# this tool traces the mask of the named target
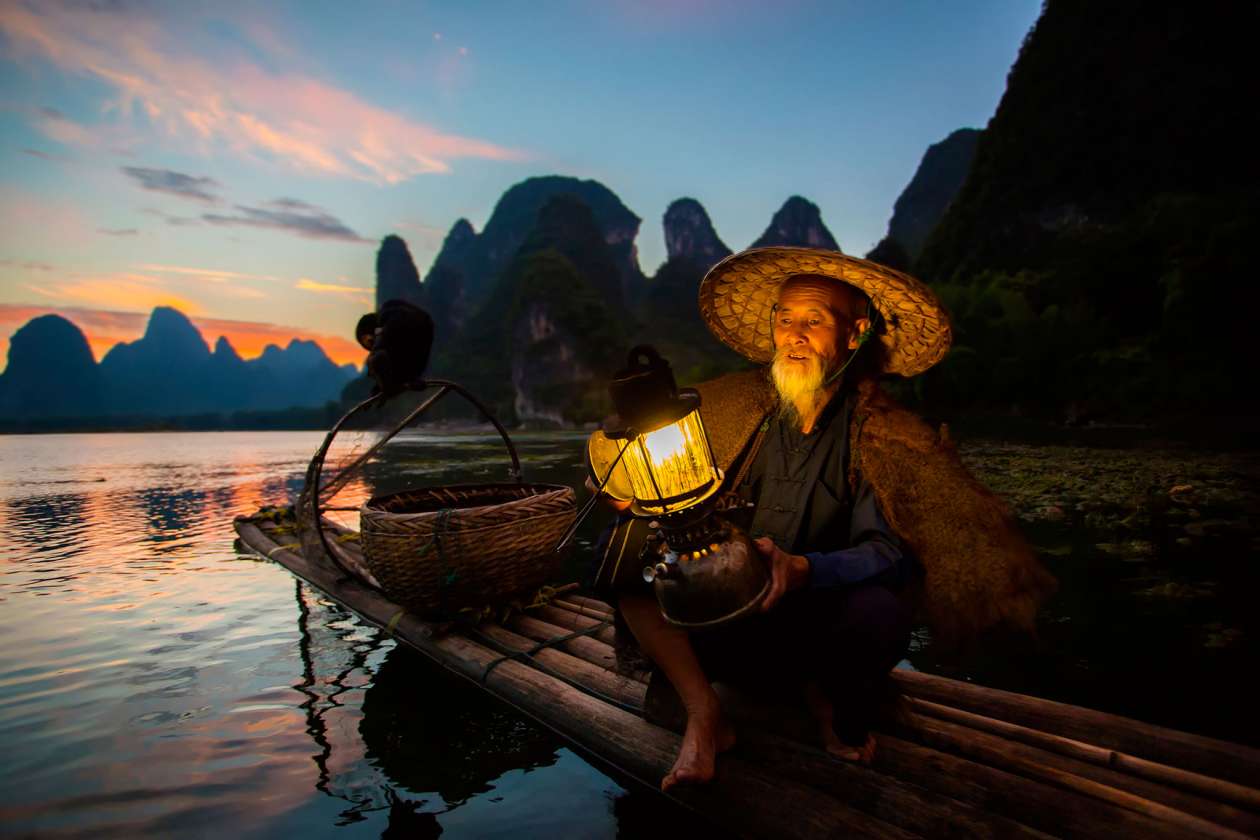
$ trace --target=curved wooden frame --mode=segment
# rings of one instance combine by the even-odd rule
[[[353,462],[345,467],[326,487],[320,487],[325,457],[338,433],[344,429],[350,419],[366,408],[385,402],[386,397],[383,393],[374,394],[356,405],[336,422],[308,464],[304,489],[300,497],[303,504],[309,504],[311,521],[324,552],[343,573],[357,577],[356,573],[346,567],[329,542],[324,526],[324,512],[334,509],[323,505],[322,500],[331,488],[329,498],[342,488],[351,476],[391,439],[408,426],[449,393],[456,393],[473,405],[494,427],[502,439],[510,459],[509,478],[519,483],[524,481],[518,454],[505,428],[482,402],[461,385],[452,381],[440,379],[428,379],[411,383],[404,390],[420,392],[436,386],[439,390],[410,412],[386,434]]]

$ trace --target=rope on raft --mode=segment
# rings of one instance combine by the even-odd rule
[[[285,521],[286,517],[291,511],[285,508],[265,509],[261,512],[247,518],[251,521],[260,522],[269,521],[275,523]],[[283,550],[294,551],[301,549],[301,542],[279,544],[266,552],[267,559],[272,559],[275,553]],[[349,531],[333,538],[336,543],[355,542],[359,541],[359,533]],[[292,526],[277,525],[269,531],[271,536],[289,534],[295,530]]]
[[[478,642],[487,646],[500,653],[500,657],[488,663],[483,670],[479,680],[484,685],[493,669],[504,662],[510,660],[518,661],[589,695],[601,701],[637,716],[642,715],[642,709],[601,692],[589,685],[582,684],[556,671],[534,658],[535,654],[559,644],[581,637],[593,635],[611,624],[611,619],[604,619],[596,624],[576,631],[539,642],[527,649],[518,651],[509,649],[498,641],[482,633],[475,628],[470,628],[465,632],[477,637]]]

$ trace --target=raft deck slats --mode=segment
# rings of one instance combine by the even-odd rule
[[[897,670],[892,673],[907,693],[935,702],[963,709],[996,719],[1045,731],[1164,764],[1230,781],[1254,789],[1260,788],[1260,750],[1145,723],[1120,716],[1052,701],[911,671]]]
[[[963,834],[970,836],[1038,836],[1039,832],[1100,837],[1141,834],[1148,837],[1260,835],[1260,817],[1246,806],[1258,796],[1256,789],[1118,751],[1119,759],[1103,761],[1106,748],[1039,728],[1031,719],[1042,713],[1051,724],[1070,710],[1099,713],[1029,697],[991,690],[925,674],[897,671],[898,681],[918,708],[906,718],[906,734],[928,746],[881,733],[874,769],[839,762],[816,748],[769,733],[764,709],[736,709],[742,744],[720,761],[715,785],[675,790],[678,801],[699,808],[737,832],[803,836],[829,831],[884,836]],[[677,736],[633,713],[643,702],[644,681],[612,673],[612,627],[604,625],[612,609],[597,599],[566,593],[545,607],[509,618],[506,626],[483,624],[480,631],[498,652],[456,633],[437,638],[431,626],[407,614],[397,618],[394,635],[454,671],[472,679],[603,760],[652,786],[668,769],[677,748]],[[271,540],[275,524],[241,519],[236,528],[250,549],[271,557],[373,623],[384,627],[401,610],[378,592],[348,579],[324,557],[313,562]],[[665,756],[636,756],[639,741],[632,737],[629,753],[577,719],[557,719],[557,708],[618,712],[608,722],[629,727],[665,752]],[[1176,751],[1193,753],[1191,764],[1211,764],[1212,757],[1249,749],[1177,732]],[[792,808],[734,806],[726,798],[768,783],[776,796],[786,783]],[[538,651],[529,663],[503,659],[503,651],[527,651],[542,642],[594,626],[597,630]],[[346,555],[362,560],[351,531],[335,525]],[[577,705],[556,704],[550,692],[572,692],[586,699]],[[1161,728],[1107,715],[1140,733]],[[1009,713],[1004,720],[978,712],[985,703]],[[794,807],[820,816],[803,821]],[[1180,783],[1189,790],[1175,790],[1160,782]],[[951,694],[965,702],[937,702]],[[533,694],[522,689],[522,681],[534,685]],[[498,660],[482,681],[484,667]]]
[[[1197,811],[1215,812],[1228,806],[1204,802],[1194,803],[1195,797],[1141,780],[1130,778],[983,732],[916,714],[907,730],[928,745],[954,752],[992,766],[1002,766],[1026,777],[1041,780],[1150,817],[1178,828],[1182,833],[1197,836],[1240,839],[1250,836],[1180,809],[1188,803]],[[1134,792],[1138,787],[1146,794],[1160,797],[1160,802]]]
[[[907,698],[911,708],[926,714],[926,721],[915,715],[908,720],[917,738],[941,737],[930,718],[939,718],[976,730],[982,741],[984,733],[997,733],[1012,743],[1014,761],[992,752],[993,744],[1004,745],[1003,740],[988,741],[989,753],[980,748],[980,757],[1000,766],[1014,763],[1026,777],[1047,780],[1075,790],[1083,787],[1094,796],[1205,836],[1239,836],[1233,833],[1220,834],[1212,823],[1260,837],[1260,817],[1254,813],[1260,801],[1259,791],[1034,730],[912,697]],[[951,751],[976,756],[977,745],[968,743]],[[808,721],[800,720],[792,735],[798,738],[809,729]],[[787,716],[782,709],[775,712],[776,721],[782,724]],[[976,738],[967,732],[961,737],[964,743]],[[745,717],[744,722],[761,723]]]
[[[1141,787],[1143,780],[1190,791],[1204,797],[1260,812],[1260,791],[1211,777],[1170,767],[1115,751],[1018,725],[996,720],[918,698],[910,698],[912,707],[926,715],[980,730],[1102,768],[1110,768],[1108,778],[1115,778],[1115,769],[1137,778],[1134,784]],[[1260,830],[1260,820],[1256,820],[1256,830]]]

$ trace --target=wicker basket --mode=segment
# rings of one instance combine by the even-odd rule
[[[514,597],[531,592],[556,575],[563,557],[553,549],[577,516],[574,490],[560,485],[507,483],[426,488],[373,498],[361,507],[361,538],[366,563],[388,596],[409,610],[424,617],[451,618],[459,609],[501,605]]]

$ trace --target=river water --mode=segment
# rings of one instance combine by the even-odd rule
[[[606,774],[546,731],[383,636],[275,565],[236,551],[231,518],[292,499],[320,433],[265,432],[0,436],[0,835],[259,835],[473,837],[559,834],[576,837],[651,836],[694,819],[660,798]],[[1038,645],[997,645],[959,659],[944,658],[921,633],[909,660],[914,667],[1117,712],[1231,740],[1260,744],[1248,684],[1260,637],[1255,601],[1260,575],[1256,454],[982,442],[963,448],[974,469],[1009,500],[1063,589],[1046,611]],[[431,484],[503,479],[505,463],[492,436],[469,434],[416,438],[413,476]],[[551,431],[515,437],[529,480],[579,484],[583,434]],[[594,521],[580,535],[579,550],[590,547]]]

